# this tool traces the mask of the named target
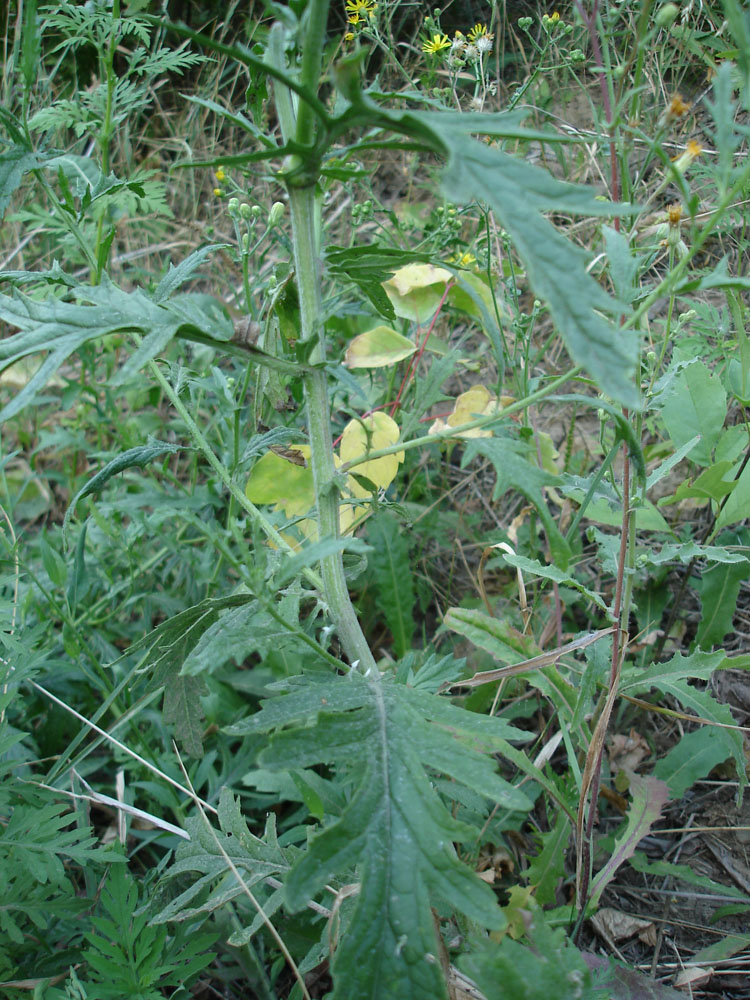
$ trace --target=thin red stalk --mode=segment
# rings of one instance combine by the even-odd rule
[[[594,0],[592,11],[590,15],[586,13],[582,0],[575,0],[575,4],[588,32],[596,65],[599,70],[599,82],[603,107],[605,112],[607,127],[610,136],[609,149],[611,176],[610,195],[613,201],[620,201],[620,183],[615,144],[612,135],[613,123],[611,102],[604,73],[604,66],[602,52],[596,24],[599,4],[598,0]],[[613,223],[615,230],[620,231],[620,218],[615,216]]]
[[[601,780],[601,771],[604,748],[604,740],[597,752],[597,758],[591,782],[589,810],[587,815],[581,854],[582,860],[580,903],[583,911],[585,909],[589,884],[591,864],[591,846]],[[630,513],[630,463],[626,444],[623,471],[623,514],[615,595],[613,610],[615,622],[620,623],[624,582],[625,563],[627,555],[628,536]],[[622,651],[621,644],[623,629],[619,627],[614,631],[610,680],[610,692],[615,688],[619,681]],[[629,411],[623,410],[626,420]]]
[[[446,286],[437,308],[423,340],[417,352],[411,358],[395,400],[390,411],[390,415],[392,418],[399,407],[401,398],[407,386],[413,377],[417,365],[421,359],[430,336],[434,329],[435,325],[445,303],[447,296],[453,285],[449,282]]]
[[[380,410],[392,405],[392,402],[386,402],[372,408],[361,415],[361,420],[371,415]],[[333,441],[333,447],[336,448],[340,443],[343,436],[343,433]]]

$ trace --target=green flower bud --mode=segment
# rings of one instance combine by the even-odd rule
[[[280,222],[284,214],[285,208],[284,204],[278,201],[274,202],[269,213],[268,222],[268,227],[272,228]]]
[[[239,199],[235,197],[231,197],[228,202],[228,208],[230,216],[235,216],[239,215]]]
[[[679,9],[676,4],[669,2],[662,5],[655,15],[654,21],[657,27],[662,28],[666,28],[672,25],[679,13]]]
[[[249,204],[244,202],[239,205],[240,216],[246,221],[251,219],[252,215],[251,208]]]
[[[531,26],[533,22],[533,17],[520,17],[517,22],[519,29],[523,31],[527,31]]]

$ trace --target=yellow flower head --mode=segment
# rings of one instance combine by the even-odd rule
[[[225,180],[226,175],[223,169],[220,166],[215,173],[215,177],[216,181],[220,183]]]
[[[669,223],[670,227],[675,227],[679,226],[682,215],[682,207],[679,203],[675,203],[668,206],[667,210]]]
[[[478,38],[488,35],[488,30],[486,25],[478,23],[468,32],[468,37],[471,43],[476,42]]]
[[[555,11],[554,11],[550,17],[550,21],[555,22],[559,21],[560,20],[560,16],[559,12]]]
[[[366,22],[374,18],[377,10],[377,5],[376,0],[346,0],[345,6],[348,22],[353,25],[357,25],[361,22]]]
[[[666,116],[668,121],[672,121],[683,117],[690,109],[690,105],[684,101],[681,95],[678,93],[673,97],[667,110]]]
[[[438,54],[445,49],[451,47],[451,42],[447,35],[438,32],[433,34],[431,38],[423,42],[422,51],[428,54]]]
[[[702,149],[700,145],[697,141],[691,139],[688,143],[686,148],[683,152],[673,159],[674,166],[682,175],[692,162],[702,154]]]
[[[217,187],[216,186],[213,190],[213,192],[214,196],[218,198],[222,196],[223,193],[221,189]]]

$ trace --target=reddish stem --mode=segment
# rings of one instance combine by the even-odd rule
[[[391,408],[390,415],[392,418],[399,407],[402,396],[407,386],[413,377],[417,366],[422,357],[428,341],[447,298],[449,292],[453,286],[452,282],[448,282],[434,315],[422,342],[417,351],[411,358],[395,400]]]
[[[586,13],[582,0],[575,0],[575,5],[588,32],[596,65],[599,71],[598,75],[602,101],[607,123],[607,129],[610,135],[609,150],[611,175],[610,196],[614,202],[620,200],[620,186],[615,144],[612,135],[612,130],[614,125],[609,91],[605,77],[602,50],[596,24],[599,4],[599,0],[594,0],[592,11],[590,15]],[[615,217],[613,222],[615,230],[620,231],[620,222],[619,217]]]

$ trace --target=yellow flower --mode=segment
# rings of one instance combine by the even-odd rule
[[[434,33],[431,38],[423,43],[422,51],[428,54],[438,54],[443,50],[450,47],[451,43],[447,35],[440,33]]]
[[[349,42],[353,41],[355,37],[354,33],[350,32],[347,32],[344,36],[344,41]]]
[[[666,119],[668,123],[684,116],[690,109],[690,105],[684,101],[681,95],[678,93],[674,95],[666,112]]]
[[[373,0],[346,0],[345,9],[348,21],[351,25],[356,25],[363,21],[371,20],[375,16],[377,9],[377,3]]]
[[[468,267],[476,262],[476,258],[471,252],[464,252],[460,254],[453,254],[450,259],[450,262],[455,264],[460,267]]]
[[[219,167],[215,173],[215,177],[216,181],[220,183],[220,182],[224,181],[226,176],[223,168]]]
[[[670,227],[675,227],[679,226],[682,215],[682,207],[679,203],[675,203],[668,206],[667,210],[669,223]]]
[[[213,192],[214,196],[218,198],[222,196],[223,193],[221,189],[217,187],[216,186],[213,190]]]
[[[555,11],[551,16],[550,19],[552,22],[556,22],[560,20],[560,16],[559,12]]]
[[[697,141],[691,139],[688,143],[686,149],[678,156],[673,159],[674,166],[682,175],[692,162],[702,154],[702,149],[700,145]]]
[[[470,42],[476,42],[478,38],[488,35],[488,30],[486,25],[478,23],[468,32],[468,37]]]

